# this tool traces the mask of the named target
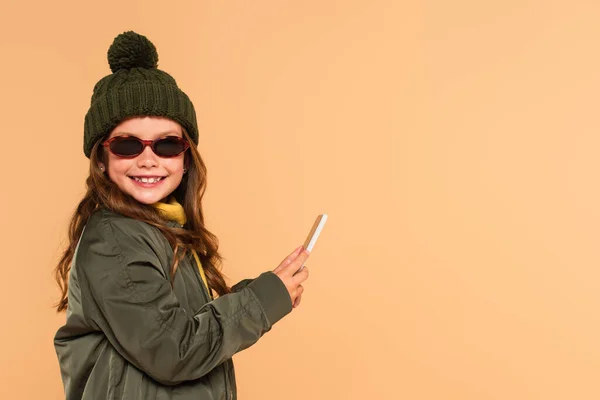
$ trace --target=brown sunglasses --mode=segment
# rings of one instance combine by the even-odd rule
[[[147,146],[150,146],[156,155],[163,158],[173,158],[185,152],[190,146],[188,142],[184,139],[176,136],[168,136],[152,140],[145,140],[132,136],[117,136],[103,142],[103,146],[107,147],[114,155],[123,158],[133,158],[141,154]]]

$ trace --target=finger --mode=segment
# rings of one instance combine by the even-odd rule
[[[302,249],[302,246],[300,246],[297,248],[284,259],[274,271],[275,272],[277,272],[294,261],[294,260],[298,255]]]
[[[293,307],[296,307],[298,303],[299,304],[302,294],[304,290],[303,286],[300,285],[296,290],[296,296]]]
[[[303,246],[302,245],[298,247],[287,256],[282,262],[282,264],[286,264],[286,265],[293,261],[301,252],[303,250]]]
[[[301,301],[302,296],[301,295],[297,297],[293,305],[293,309],[294,308],[298,307]]]
[[[309,256],[309,254],[308,250],[303,250],[291,263],[286,266],[283,267],[289,274],[294,275],[300,268],[305,262]]]
[[[307,267],[305,265],[305,267],[293,276],[292,279],[293,284],[297,284],[297,285],[301,284],[308,279],[309,275],[309,272]]]

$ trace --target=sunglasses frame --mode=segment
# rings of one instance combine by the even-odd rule
[[[177,136],[167,136],[159,138],[152,140],[147,140],[141,139],[135,136],[128,135],[126,136],[116,136],[107,140],[102,143],[104,147],[108,148],[111,153],[120,158],[124,158],[129,159],[134,158],[138,156],[143,153],[146,147],[150,146],[155,155],[162,158],[173,158],[185,153],[190,146],[189,142],[185,139]],[[121,140],[124,139],[134,139],[142,143],[143,146],[141,152],[134,155],[128,156],[121,155],[114,152],[110,146],[111,143],[117,140]],[[167,139],[175,139],[178,141],[183,142],[184,148],[181,152],[175,155],[171,156],[164,156],[157,154],[154,147],[156,143],[160,141]]]

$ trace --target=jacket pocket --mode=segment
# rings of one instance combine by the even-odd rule
[[[143,372],[136,368],[126,360],[113,348],[109,347],[110,351],[108,362],[108,394],[107,398],[111,399],[128,400],[151,400],[155,398],[156,390],[151,388]]]
[[[122,380],[123,390],[123,396],[118,399],[125,400],[139,400],[146,399],[150,400],[154,397],[148,397],[147,382],[144,382],[144,374],[139,370],[132,366],[131,364],[127,363],[124,369],[124,375]]]
[[[150,400],[155,400],[157,397],[157,390],[156,385],[154,385],[151,379],[142,373],[141,376],[141,381],[139,387],[139,399]]]
[[[123,399],[124,383],[123,381],[126,375],[127,363],[111,346],[106,346],[106,353],[101,357],[108,357],[108,362],[104,365],[108,365],[108,383],[107,398],[114,399]],[[101,365],[101,359],[97,361],[97,365]]]

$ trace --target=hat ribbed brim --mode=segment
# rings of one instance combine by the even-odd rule
[[[84,154],[89,158],[91,154],[91,150],[96,141],[107,135],[125,118],[136,116],[161,116],[169,118],[181,124],[186,130],[195,144],[198,144],[198,132],[194,107],[188,96],[176,86],[154,81],[136,81],[126,85],[106,91],[96,98],[85,116],[84,129]]]

